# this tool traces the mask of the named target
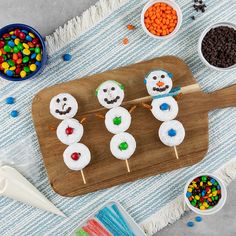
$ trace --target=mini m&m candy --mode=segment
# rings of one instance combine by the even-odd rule
[[[189,201],[192,206],[197,208],[201,210],[207,210],[212,208],[217,205],[222,196],[221,195],[221,187],[217,180],[212,177],[208,176],[200,176],[196,178],[195,178],[189,185],[185,194]],[[200,221],[200,217],[199,219],[195,219]]]
[[[37,70],[41,66],[42,54],[43,54],[42,45],[40,42],[39,38],[32,33],[25,30],[19,29],[17,28],[0,36],[0,71],[9,77],[16,78],[24,78]]]

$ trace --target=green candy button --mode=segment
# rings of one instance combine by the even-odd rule
[[[116,125],[120,125],[121,123],[121,117],[115,117],[113,120],[113,124]]]
[[[127,150],[128,148],[128,146],[127,142],[122,142],[121,144],[120,142],[119,149],[122,150]]]

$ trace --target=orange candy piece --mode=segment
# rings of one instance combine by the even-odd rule
[[[124,38],[123,40],[123,44],[126,45],[130,42],[129,41],[128,38]]]
[[[144,15],[144,23],[149,32],[155,35],[160,36],[164,36],[169,34],[174,31],[175,28],[177,24],[178,18],[176,10],[174,9],[169,5],[165,3],[159,2],[161,3],[156,3],[147,9],[147,10]],[[123,39],[123,44],[125,44],[124,41]]]

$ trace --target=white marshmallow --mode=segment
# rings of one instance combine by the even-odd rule
[[[160,121],[166,121],[175,119],[177,115],[179,110],[178,105],[176,101],[173,97],[169,96],[167,97],[160,98],[156,99],[153,99],[152,104],[151,102],[152,110],[151,111],[155,118],[159,120]]]
[[[60,141],[65,144],[68,145],[79,142],[81,139],[83,135],[84,130],[83,126],[78,120],[74,119],[66,119],[62,121],[57,128],[57,136]]]
[[[66,148],[63,154],[64,161],[68,168],[72,170],[78,171],[81,170],[87,166],[90,162],[91,158],[91,154],[87,146],[81,143],[76,143],[71,145]],[[76,154],[78,158],[77,160],[72,159],[73,155],[76,156]]]
[[[60,93],[52,98],[50,104],[50,113],[56,118],[61,120],[71,118],[75,116],[78,110],[78,104],[75,98],[71,95],[67,93]]]
[[[180,122],[176,120],[170,120],[172,121],[167,121],[162,123],[159,129],[159,137],[162,143],[168,146],[172,146],[171,147],[180,145],[183,141],[185,137],[185,130],[181,122]]]
[[[130,126],[131,122],[131,116],[130,114],[125,108],[121,107],[116,107],[111,109],[106,113],[105,118],[105,125],[109,132],[116,134],[126,131]]]
[[[124,132],[123,132],[113,136],[110,142],[110,148],[112,155],[118,159],[124,160],[128,159],[132,156],[136,149],[136,142],[134,138],[131,134]],[[123,145],[123,151],[122,149],[121,145],[122,147]]]
[[[124,86],[115,81],[109,80],[104,82],[97,88],[96,92],[99,103],[106,108],[110,109],[116,107],[120,106],[123,101],[124,97]]]
[[[172,80],[172,74],[163,70],[156,70],[149,72],[149,73],[145,78],[145,82],[147,90],[150,96],[155,96],[169,93],[171,90],[173,85]]]

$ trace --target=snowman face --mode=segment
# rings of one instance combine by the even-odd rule
[[[162,70],[157,70],[150,72],[145,78],[145,82],[147,90],[150,96],[155,96],[169,93],[172,88],[172,74]]]
[[[78,108],[78,104],[75,98],[71,95],[67,93],[62,93],[55,96],[51,99],[50,106],[50,112],[55,118],[63,120],[64,119],[71,118],[75,116],[77,112]]]
[[[118,82],[109,80],[103,83],[98,87],[96,91],[98,100],[100,104],[106,108],[110,109],[116,107],[120,106],[124,98],[124,89],[123,85],[119,84]]]

